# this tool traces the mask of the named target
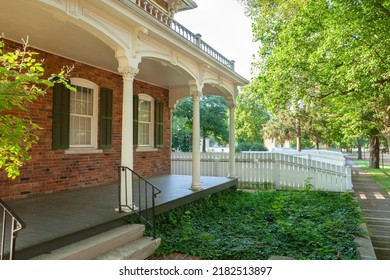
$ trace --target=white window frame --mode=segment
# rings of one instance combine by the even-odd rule
[[[155,151],[159,149],[155,148],[154,138],[155,116],[154,117],[155,111],[155,102],[154,98],[149,95],[142,93],[138,94],[139,102],[141,101],[145,101],[150,102],[151,106],[150,107],[150,116],[151,118],[149,130],[149,145],[141,145],[139,139],[138,140],[137,152],[138,151]],[[141,122],[139,116],[138,117],[138,127]],[[138,130],[138,138],[140,134]]]
[[[71,153],[100,152],[97,150],[98,146],[98,98],[99,86],[91,81],[81,78],[70,78],[72,86],[78,86],[93,89],[93,113],[91,119],[91,145],[69,145],[69,149],[68,149],[67,153]],[[68,136],[71,137],[71,131]]]

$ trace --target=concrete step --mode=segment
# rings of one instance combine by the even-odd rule
[[[141,238],[145,229],[144,225],[131,224],[133,225],[125,225],[105,232],[82,240],[61,248],[55,250],[49,253],[32,258],[35,260],[89,260],[97,258],[97,257],[117,248]]]
[[[150,237],[143,237],[139,239],[127,244],[110,251],[96,258],[98,260],[143,260],[147,258],[153,254],[156,249],[160,246],[161,242],[161,238],[153,239]]]
[[[386,248],[375,248],[375,250],[376,256],[378,260],[389,260],[390,258],[390,249]]]
[[[31,221],[28,227],[25,231],[21,231],[18,236],[17,245],[16,258],[18,260],[27,260],[51,252],[79,241],[108,231],[128,224],[123,218],[123,216],[117,213],[119,218],[96,225],[91,224],[90,227],[85,227],[84,229],[72,231],[69,233],[60,234],[53,236],[51,234],[46,234],[42,237],[40,237],[41,231],[30,233],[28,233],[28,229],[37,225],[41,223],[37,219],[32,222],[37,223],[33,226]],[[34,240],[42,240],[34,244],[33,242],[29,242],[27,236]],[[64,227],[65,223],[60,226]],[[26,232],[28,235],[23,236]],[[69,219],[68,223],[72,221]],[[22,242],[21,238],[25,240]],[[24,243],[24,245],[20,244]]]

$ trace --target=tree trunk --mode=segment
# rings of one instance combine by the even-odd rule
[[[301,152],[302,148],[301,137],[301,126],[300,121],[297,117],[296,122],[296,127],[297,139],[296,137],[297,142],[297,146],[296,148],[298,152]]]
[[[370,157],[369,164],[370,168],[380,169],[380,143],[379,136],[371,136],[370,141],[370,149],[369,147]]]
[[[361,160],[362,160],[362,145],[358,144],[358,158],[356,159]]]
[[[204,152],[205,154],[206,150],[206,137],[203,137],[202,146],[202,152]]]
[[[362,150],[363,146],[365,143],[364,139],[360,138],[358,139],[357,139],[358,155],[358,160],[362,160],[363,159],[362,154]]]

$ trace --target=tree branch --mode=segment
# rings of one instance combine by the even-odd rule
[[[386,8],[381,4],[378,3],[374,5],[376,6],[376,7],[385,14],[386,17],[390,18],[390,10],[389,10]]]

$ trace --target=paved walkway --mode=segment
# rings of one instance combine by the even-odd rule
[[[352,180],[355,193],[354,193],[360,204],[367,226],[375,252],[376,256],[378,260],[390,260],[390,195],[382,188],[365,172],[354,164],[353,158],[349,158],[349,162],[352,166]]]

